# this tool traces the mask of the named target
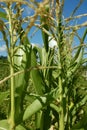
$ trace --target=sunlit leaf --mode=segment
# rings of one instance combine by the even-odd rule
[[[0,130],[9,130],[9,124],[8,124],[7,120],[0,120]]]
[[[42,77],[38,69],[36,70],[32,70],[31,72],[31,76],[33,83],[33,84],[35,88],[37,93],[41,95],[43,95],[44,91],[44,86],[45,88]],[[37,66],[37,60],[34,50],[33,50],[31,54],[31,60],[32,58],[31,63],[32,68],[33,67]]]
[[[10,130],[10,125],[7,120],[0,120],[0,130]],[[26,130],[23,126],[19,125],[17,126],[16,126],[15,130]]]
[[[25,111],[23,116],[23,120],[25,120],[30,117],[34,114],[40,110],[41,110],[42,107],[45,106],[47,100],[46,97],[39,97],[39,98],[35,100],[32,104],[27,107]]]
[[[22,73],[15,76],[14,81],[15,79],[14,85],[15,83],[15,94],[16,92],[15,97],[15,107],[16,111],[14,112],[16,112],[15,116],[15,120],[18,125],[20,122],[21,122],[23,114],[23,102],[25,95],[25,91],[28,86],[29,76],[30,72],[29,71],[26,70],[30,68],[31,64],[31,47],[27,45],[23,46],[22,44],[19,49],[17,51],[14,57],[14,61],[15,69],[14,67],[15,71],[18,71],[25,70],[27,71],[25,71]]]

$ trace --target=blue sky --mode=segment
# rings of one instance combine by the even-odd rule
[[[69,17],[76,6],[76,4],[77,6],[80,0],[65,0],[64,12],[64,16]],[[87,13],[87,0],[84,0],[84,1],[77,11],[76,11],[75,15],[86,13]]]
[[[65,18],[69,17],[72,13],[72,12],[79,2],[79,0],[65,0],[65,2],[63,16]],[[42,42],[41,33],[39,29],[37,32],[38,33],[35,33],[34,37],[30,38],[30,37],[32,34],[32,32],[37,28],[33,27],[30,31],[29,36],[30,42],[36,44],[34,43],[41,45],[42,45],[43,41]],[[86,15],[87,11],[87,0],[84,0],[84,1],[78,10],[76,11],[75,16],[80,14],[84,14],[85,13]],[[6,50],[5,43],[2,41],[1,40],[2,35],[0,32],[0,55],[6,55]],[[87,16],[85,17],[84,17],[77,19],[71,23],[70,22],[71,25],[76,24],[80,24],[86,21],[87,21]],[[23,16],[26,17],[26,15],[32,15],[33,13],[33,11],[29,8],[25,6],[24,7],[24,11]],[[82,36],[85,29],[84,27],[78,31],[79,35]],[[39,2],[42,0],[37,0],[35,1]],[[87,37],[85,41],[86,41],[87,44]],[[76,41],[77,43],[77,40]]]

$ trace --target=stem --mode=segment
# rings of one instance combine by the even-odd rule
[[[59,96],[60,102],[60,109],[61,111],[59,113],[59,130],[64,130],[64,108],[63,108],[64,106],[63,103],[64,105],[63,100],[63,86],[62,82],[63,78],[63,71],[62,73],[63,69],[63,64],[62,66],[63,63],[61,50],[64,51],[60,48],[62,48],[62,45],[59,44],[62,44],[63,40],[62,42],[63,38],[61,41],[61,31],[59,31],[60,35],[58,38],[57,42],[58,44],[58,50],[59,48],[58,53],[58,61],[59,61],[58,65],[59,73],[58,83],[60,98]]]
[[[63,83],[62,85],[63,79],[63,70],[64,72],[63,63],[64,63],[63,56],[64,51],[63,53],[64,50],[63,37],[62,23],[61,20],[62,12],[63,8],[64,0],[61,1],[63,2],[58,3],[57,1],[56,5],[56,9],[57,23],[58,27],[57,25],[57,35],[58,39],[57,37],[58,52],[58,67],[59,71],[58,84],[59,91],[60,97],[59,95],[60,105],[59,120],[59,130],[64,130],[64,104],[63,93],[64,95],[63,88]]]
[[[63,104],[63,100],[62,87],[62,79],[63,78],[59,77],[59,83],[60,95],[60,104],[61,102],[60,106],[60,110],[61,110],[59,114],[59,130],[64,130],[64,115]]]
[[[11,14],[12,16],[11,11],[11,5],[9,5],[8,10],[9,21],[9,25],[10,39],[10,74],[13,75],[14,73],[14,67],[13,69],[14,63],[13,55],[14,53],[14,43],[13,30],[12,23],[12,19]],[[10,87],[11,91],[11,109],[10,122],[9,121],[10,125],[10,130],[15,130],[15,103],[14,90],[14,77],[11,77],[11,89]]]
[[[62,63],[61,63],[61,53],[60,51],[61,49],[59,44],[60,42],[58,41],[58,49],[59,49],[59,51],[58,51],[58,60],[59,60],[59,65],[58,65],[58,68],[60,72],[59,73],[60,73],[59,78],[58,79],[59,94],[60,94],[59,100],[60,99],[60,109],[61,111],[59,112],[59,130],[64,130],[64,109],[63,109]],[[59,40],[59,39],[58,39]]]
[[[15,123],[14,118],[15,111],[14,107],[15,109],[14,101],[15,103],[14,96],[14,77],[11,77],[11,115],[10,120],[11,118],[10,126],[10,130],[14,130]],[[14,72],[13,66],[11,64],[10,69],[10,73],[13,74]]]
[[[64,112],[63,103],[64,105],[63,100],[63,90],[62,86],[63,88],[62,83],[62,75],[61,77],[62,73],[61,66],[62,68],[60,59],[61,55],[60,57],[60,52],[58,52],[59,59],[59,63],[60,73],[58,80],[59,78],[58,83],[58,84],[60,95],[60,109],[61,111],[59,113],[59,130],[64,130]]]

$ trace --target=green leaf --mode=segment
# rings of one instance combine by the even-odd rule
[[[74,76],[75,73],[82,64],[82,60],[84,49],[83,47],[80,51],[80,52],[77,59],[76,59],[70,67],[67,72],[67,76],[68,78],[72,76]]]
[[[3,20],[0,19],[0,30],[4,35],[3,31],[4,33],[4,24]]]
[[[42,66],[47,66],[48,62],[48,52],[47,54],[45,48],[42,48]]]
[[[44,44],[44,46],[47,53],[49,49],[49,45],[48,38],[49,37],[47,33],[43,31],[43,29],[40,31],[42,32],[42,36]],[[43,28],[47,31],[49,31],[49,27],[47,23],[48,23],[47,19],[48,21],[48,17],[47,16],[42,16],[41,19],[42,28]],[[49,13],[49,5],[47,5],[43,8],[45,8],[45,11],[46,15]]]
[[[7,14],[5,12],[1,12],[0,10],[0,18],[3,18],[7,20]]]
[[[0,130],[10,130],[10,125],[7,120],[0,120]],[[19,125],[15,127],[17,128],[14,130],[26,130],[23,126]]]
[[[40,129],[41,121],[41,116],[42,112],[40,111],[36,113],[35,114],[35,123],[36,129]]]
[[[85,58],[82,60],[82,64],[86,63],[87,62],[87,58]]]
[[[28,84],[30,73],[29,71],[25,71],[30,68],[31,64],[31,49],[30,45],[21,45],[14,56],[14,63],[15,67],[14,68],[16,72],[19,71],[24,70],[24,72],[15,76],[14,78],[15,94],[15,120],[16,124],[19,124],[21,122],[23,114],[23,103],[25,95],[25,92],[28,86]]]
[[[7,92],[0,92],[0,105],[1,105],[3,101],[4,103],[4,101],[7,97],[9,95],[9,91],[5,91]]]
[[[0,130],[9,130],[10,127],[7,121],[8,120],[0,120]]]
[[[43,130],[48,130],[50,128],[51,122],[51,116],[50,112],[51,110],[49,106],[47,106],[42,112],[41,122],[41,126],[40,129]]]
[[[76,64],[72,69],[71,71],[74,73],[79,67],[81,64],[82,59],[84,50],[83,48],[81,51],[80,49],[80,52],[78,56],[78,57],[75,62]]]
[[[32,104],[27,107],[25,111],[23,116],[23,120],[26,120],[27,119],[40,110],[41,110],[42,107],[45,106],[47,100],[46,97],[37,97],[39,98],[35,100]]]
[[[83,128],[79,129],[70,129],[73,130],[87,130]]]
[[[57,106],[55,104],[51,103],[50,106],[50,107],[56,111],[58,113],[62,110]]]
[[[20,40],[22,45],[30,45],[30,42],[27,36],[26,35],[23,39],[23,37],[25,33],[25,32],[22,27],[19,27],[18,32],[18,33],[20,36]],[[22,32],[21,34],[19,33]]]
[[[81,52],[82,44],[83,44],[87,34],[87,27],[84,33],[79,47],[74,57],[71,62],[73,63],[79,56],[80,52]]]
[[[82,119],[78,121],[78,123],[73,125],[72,129],[70,130],[73,130],[77,129],[77,130],[81,129],[86,130],[87,128],[87,113],[84,114],[86,115],[83,115]]]
[[[59,90],[55,89],[53,90],[49,93],[45,94],[45,96],[44,97],[38,96],[40,95],[36,96],[37,99],[33,101],[33,103],[27,107],[25,111],[23,116],[23,120],[25,120],[32,116],[32,115],[36,113],[44,107],[50,104],[51,102],[52,104],[52,101],[58,98],[58,91]],[[51,104],[51,106],[52,106],[52,105]],[[55,109],[56,109],[56,108],[55,107]]]
[[[43,95],[45,87],[44,89],[44,85],[42,77],[38,69],[36,70],[32,70],[31,72],[31,76],[33,83],[34,86],[36,90],[37,94],[42,95]],[[32,50],[31,57],[32,61],[31,59],[31,66],[33,67],[37,66],[37,60],[36,55],[34,50]]]
[[[18,125],[18,127],[17,125],[15,130],[26,130],[22,125]]]

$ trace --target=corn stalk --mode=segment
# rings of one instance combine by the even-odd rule
[[[9,27],[10,41],[10,50],[9,55],[10,53],[9,57],[10,67],[10,74],[13,75],[14,74],[14,70],[13,65],[14,67],[14,61],[13,57],[14,53],[14,47],[15,41],[14,43],[15,40],[13,36],[14,34],[13,27],[12,14],[11,10],[11,6],[12,5],[8,4],[7,14],[8,14]],[[10,130],[14,130],[15,128],[15,104],[14,89],[14,77],[11,77],[11,85],[10,90],[11,88],[10,92],[11,90],[11,110],[9,120],[10,126]]]

